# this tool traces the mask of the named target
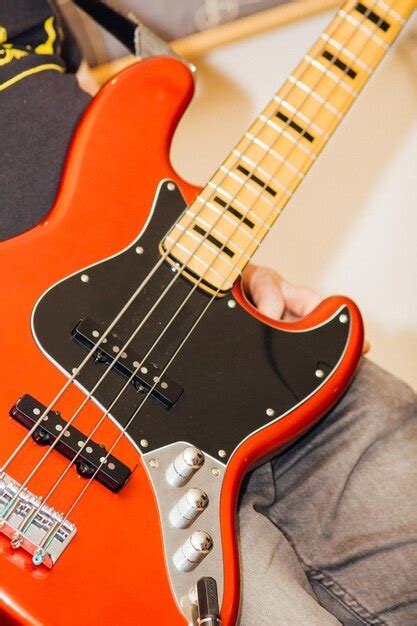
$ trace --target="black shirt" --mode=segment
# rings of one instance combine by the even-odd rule
[[[2,165],[0,169],[0,239],[7,238],[29,228],[38,222],[50,210],[56,192],[65,155],[75,124],[89,100],[89,96],[80,90],[74,74],[81,60],[80,52],[55,5],[47,0],[0,0],[0,153]]]

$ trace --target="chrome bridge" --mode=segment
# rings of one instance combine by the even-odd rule
[[[16,549],[21,548],[31,554],[33,563],[37,566],[43,564],[49,568],[51,568],[76,534],[76,525],[65,519],[64,515],[45,504],[41,506],[43,500],[25,488],[16,496],[22,486],[3,471],[0,475],[0,532],[10,538],[12,547]],[[39,512],[33,515],[38,508]]]

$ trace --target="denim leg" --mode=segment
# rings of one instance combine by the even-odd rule
[[[254,472],[245,488],[238,514],[238,530],[240,553],[241,581],[241,606],[239,626],[336,626],[341,623],[319,604],[296,553],[281,531],[257,509],[272,503],[276,497],[271,463],[267,463]]]
[[[293,605],[301,603],[305,594],[310,595],[312,589],[322,605],[342,623],[348,625],[364,624],[410,626],[417,623],[417,398],[410,388],[369,361],[365,361],[350,389],[334,409],[310,432],[273,460],[253,473],[243,493],[240,518],[244,520],[252,509],[253,515],[262,514],[278,529],[279,537],[286,537],[287,546],[295,555],[311,587],[297,575],[299,585],[292,599]],[[296,624],[296,621],[277,621],[272,608],[269,624]],[[279,604],[280,579],[277,579],[273,604]],[[269,559],[272,563],[276,557],[276,546],[272,541]],[[300,626],[317,623],[308,618],[297,621]],[[251,624],[242,611],[242,624]],[[245,552],[243,540],[246,534],[241,532],[241,548]],[[325,626],[327,621],[316,622]],[[259,558],[266,559],[263,552]]]

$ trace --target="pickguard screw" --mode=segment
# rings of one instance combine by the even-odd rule
[[[149,445],[149,443],[147,439],[142,439],[140,440],[140,444],[143,448],[147,448]]]
[[[227,453],[226,452],[224,449],[220,449],[218,452],[219,457],[224,458],[225,458]]]
[[[175,184],[171,182],[170,181],[167,185],[167,189],[170,191],[174,191],[175,189]]]
[[[266,411],[267,416],[272,417],[276,414],[275,413],[274,409],[270,408],[267,408]]]
[[[89,281],[89,276],[86,274],[82,274],[81,277],[81,281],[85,283],[88,283]]]
[[[214,467],[215,468],[212,468],[211,472],[213,476],[218,477],[220,474],[220,470],[218,468]]]
[[[135,252],[139,255],[143,254],[144,250],[143,247],[139,246],[138,245],[135,249]]]
[[[344,324],[348,322],[348,316],[344,313],[339,316],[339,321],[343,324]]]
[[[232,299],[231,299],[229,300],[228,301],[228,307],[232,309],[236,307],[236,301]]]
[[[324,371],[320,369],[317,369],[315,372],[316,377],[319,378],[323,378],[324,376]]]
[[[150,467],[155,468],[157,468],[159,465],[158,461],[155,459],[151,459],[149,462]]]

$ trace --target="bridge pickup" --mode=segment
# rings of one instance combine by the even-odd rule
[[[124,486],[132,471],[115,457],[111,455],[107,456],[107,452],[104,446],[96,443],[71,425],[54,447],[66,457],[72,460],[81,448],[81,452],[75,461],[75,465],[78,473],[85,478],[90,478],[97,471],[95,479],[114,492],[118,491]],[[12,417],[30,430],[47,408],[29,395],[25,395],[16,402],[10,413]],[[50,411],[43,419],[42,424],[34,432],[32,436],[35,442],[41,445],[51,445],[68,424],[57,411]]]
[[[132,383],[139,392],[148,393],[152,388],[151,395],[160,401],[167,409],[172,407],[177,401],[183,392],[181,387],[165,375],[160,376],[158,366],[148,361],[143,361],[137,353],[128,348],[120,356],[116,362],[115,359],[125,342],[111,332],[101,343],[94,356],[95,360],[109,365],[113,364],[113,369],[126,378],[132,377]],[[77,324],[72,333],[75,340],[89,351],[97,344],[106,327],[88,318],[84,318]]]

